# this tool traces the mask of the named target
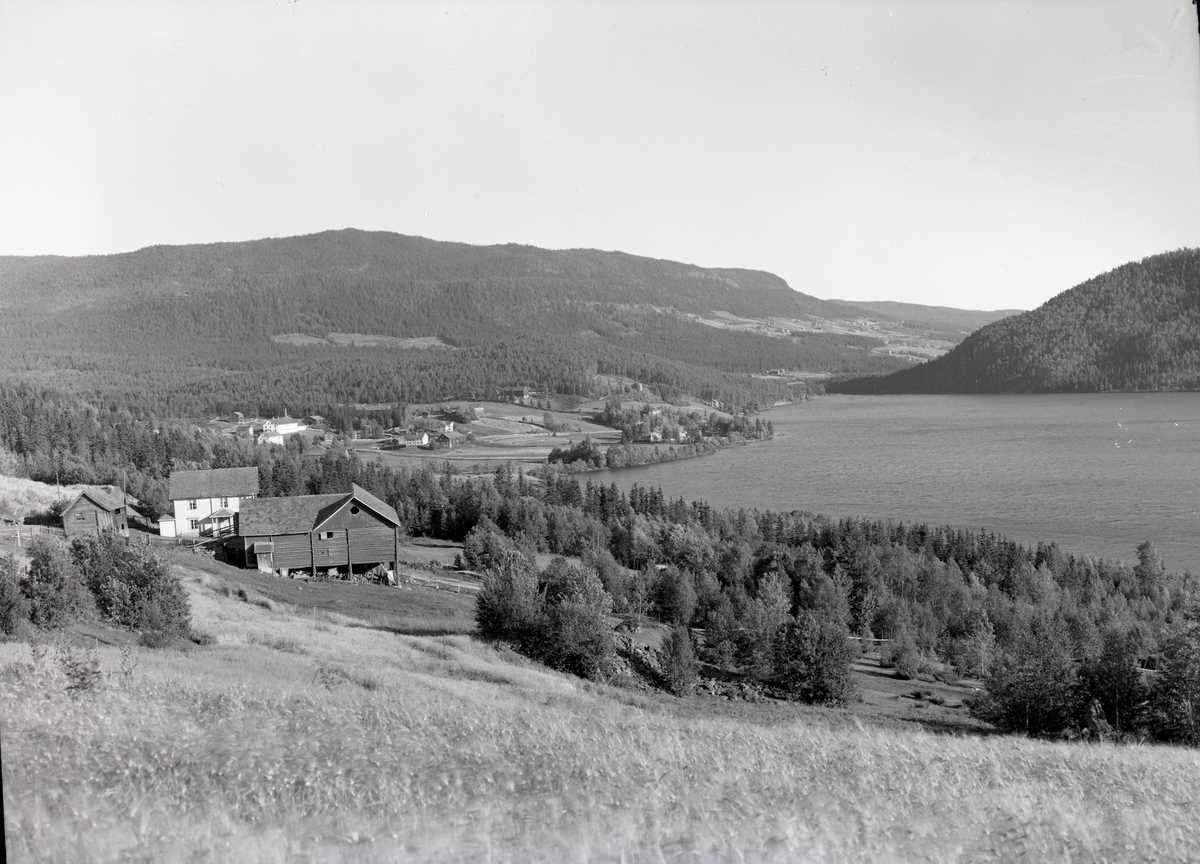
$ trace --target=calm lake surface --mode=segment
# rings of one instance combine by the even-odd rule
[[[1073,553],[1135,562],[1137,544],[1152,539],[1169,569],[1200,574],[1200,393],[1110,394],[990,396],[827,396],[766,412],[777,434],[773,441],[731,448],[708,457],[587,476],[628,490],[634,483],[661,487],[668,496],[707,501],[717,507],[742,507],[885,518],[988,529],[1029,545],[1051,539]]]

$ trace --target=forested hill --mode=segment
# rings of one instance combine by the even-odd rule
[[[852,393],[990,393],[1200,389],[1200,249],[1185,249],[1150,257],[1117,268],[1054,297],[1038,309],[992,323],[970,335],[945,356],[886,376],[865,377],[830,384],[829,391]]]
[[[804,383],[759,374],[776,368],[863,375],[887,373],[912,361],[886,351],[877,326],[857,319],[890,320],[845,303],[820,300],[794,291],[778,276],[754,270],[715,269],[612,252],[581,250],[554,251],[515,245],[481,247],[389,233],[341,230],[300,237],[188,246],[156,246],[125,254],[81,257],[0,258],[0,375],[64,391],[103,406],[176,418],[239,410],[300,413],[336,403],[423,402],[494,393],[498,386],[523,385],[566,393],[587,393],[599,376],[624,376],[647,384],[666,400],[686,394],[742,407],[763,406],[804,391]],[[328,341],[338,334],[384,336],[392,342],[346,349]],[[404,338],[442,346],[416,351]]]
[[[477,246],[388,233],[347,229],[297,237],[185,246],[157,246],[122,254],[69,258],[50,256],[27,258],[0,257],[0,278],[5,289],[0,306],[51,298],[57,308],[135,297],[144,302],[200,294],[222,294],[238,287],[269,295],[282,288],[312,301],[334,289],[353,292],[370,304],[373,291],[385,291],[389,301],[422,293],[433,285],[469,293],[480,311],[495,312],[515,289],[534,302],[548,299],[653,305],[704,314],[719,310],[752,317],[816,315],[827,319],[856,317],[862,311],[846,303],[825,301],[796,292],[775,274],[745,269],[706,268],[621,253],[592,250],[548,250],[523,245]],[[384,310],[384,320],[361,321],[358,302],[351,308],[324,302],[273,324],[320,324],[336,331],[369,323],[410,330],[411,310]]]

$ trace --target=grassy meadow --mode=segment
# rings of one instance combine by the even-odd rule
[[[465,634],[410,636],[397,623],[407,597],[414,621],[462,622],[462,597],[421,613],[431,600],[418,591],[392,591],[397,607],[386,621],[281,597],[208,559],[178,554],[174,559],[189,592],[195,628],[211,637],[210,645],[152,650],[129,646],[38,648],[22,643],[0,643],[0,726],[6,851],[10,862],[235,861],[1005,861],[1186,860],[1200,847],[1195,788],[1200,753],[1179,748],[1047,743],[1013,738],[938,735],[862,722],[843,712],[807,712],[787,706],[728,716],[664,696],[599,686],[550,671]],[[95,690],[69,696],[61,654],[98,656],[103,674]]]

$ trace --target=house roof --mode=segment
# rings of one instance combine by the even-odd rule
[[[373,511],[395,525],[399,525],[399,518],[395,510],[375,496],[353,483],[350,493],[251,499],[242,503],[239,521],[239,533],[244,536],[309,533],[325,522],[346,503],[353,500]]]
[[[81,499],[86,498],[100,508],[110,512],[114,512],[124,506],[121,502],[111,496],[101,489],[93,488],[85,488],[75,500],[70,507],[74,507]]]
[[[169,496],[171,500],[222,497],[241,497],[259,494],[259,481],[258,468],[252,467],[172,472],[170,477]]]

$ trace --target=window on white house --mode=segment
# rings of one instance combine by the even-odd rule
[[[189,499],[189,510],[197,510],[197,503],[196,499]]]
[[[319,532],[319,539],[324,540],[332,540],[334,535],[334,531],[329,531],[325,532]]]
[[[191,530],[198,530],[199,526],[198,520],[193,519],[189,521]]]
[[[223,496],[220,500],[220,507],[224,508],[228,507],[228,498]]]

